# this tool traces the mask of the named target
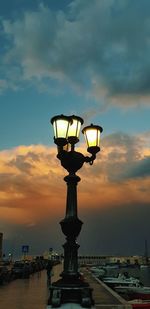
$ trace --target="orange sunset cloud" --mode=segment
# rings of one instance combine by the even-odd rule
[[[0,170],[1,174],[0,185],[0,216],[9,222],[20,223],[24,223],[28,224],[33,221],[37,223],[43,221],[49,217],[63,216],[65,212],[66,185],[62,178],[68,173],[60,166],[60,163],[56,157],[56,149],[53,147],[47,147],[43,145],[32,145],[28,146],[20,146],[16,148],[0,152]],[[81,171],[77,172],[81,177],[81,181],[78,186],[79,196],[78,194],[79,209],[99,209],[117,207],[124,207],[124,205],[131,205],[137,203],[150,204],[150,199],[148,191],[150,183],[150,178],[146,175],[136,175],[138,168],[140,174],[140,166],[144,161],[148,152],[144,147],[139,149],[134,145],[132,149],[128,149],[128,141],[124,144],[118,143],[116,147],[110,138],[103,141],[104,147],[92,166],[85,164]],[[82,150],[82,147],[78,150]]]

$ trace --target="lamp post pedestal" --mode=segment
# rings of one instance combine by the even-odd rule
[[[79,303],[82,307],[86,308],[90,308],[93,303],[92,294],[92,290],[87,282],[84,282],[78,269],[78,248],[81,247],[77,244],[76,240],[81,230],[82,225],[82,221],[78,219],[77,212],[77,184],[81,179],[75,173],[71,173],[63,179],[67,182],[67,193],[66,214],[65,218],[60,222],[61,228],[63,233],[66,237],[66,242],[63,246],[64,250],[64,268],[61,274],[61,279],[51,285],[50,290],[50,297],[48,303],[54,307],[59,307],[63,303],[69,303],[67,302],[75,303]]]
[[[50,297],[48,303],[49,306],[50,304],[52,308],[56,308],[61,306],[62,304],[67,303],[74,303],[79,304],[84,308],[91,308],[93,304],[92,295],[92,291],[90,287],[89,287],[87,283],[78,284],[78,286],[74,284],[72,286],[70,282],[69,282],[65,286],[63,281],[61,282],[57,282],[53,284],[50,288]]]

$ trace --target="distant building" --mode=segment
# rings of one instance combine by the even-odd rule
[[[3,233],[0,233],[0,260],[2,260],[3,255],[2,251],[3,243]]]
[[[110,263],[114,264],[113,263],[123,264],[132,265],[139,264],[139,265],[143,263],[143,257],[141,256],[135,255],[137,256],[114,256],[110,257]]]
[[[56,261],[60,261],[61,260],[61,256],[55,251],[54,251],[51,247],[49,251],[45,251],[43,254],[44,259],[55,260]]]
[[[109,263],[109,261],[110,257],[106,256],[90,255],[83,255],[85,256],[81,255],[83,256],[80,255],[78,258],[79,264],[82,265],[90,264],[99,265],[104,265],[108,263]]]
[[[139,264],[139,265],[143,264],[144,258],[143,256],[105,256],[91,255],[93,256],[87,255],[83,255],[85,256],[79,256],[78,259],[80,265],[92,264],[97,265],[101,265],[103,266],[109,264],[113,264],[111,265],[118,264],[136,265]]]

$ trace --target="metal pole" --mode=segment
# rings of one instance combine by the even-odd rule
[[[78,236],[80,232],[83,222],[78,219],[77,212],[77,183],[81,180],[79,179],[81,178],[74,174],[70,174],[64,178],[67,184],[67,192],[66,211],[66,215],[64,219],[60,222],[62,230],[62,231],[66,236],[66,243],[63,245],[64,249],[64,270],[62,274],[62,277],[67,279],[74,280],[75,278],[79,278],[80,274],[78,271],[78,249],[80,246],[76,243],[76,239]]]

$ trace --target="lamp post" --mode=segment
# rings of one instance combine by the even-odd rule
[[[77,207],[77,185],[81,178],[75,174],[83,165],[87,161],[91,166],[96,158],[96,153],[100,151],[100,133],[104,130],[99,126],[91,124],[83,129],[82,132],[85,136],[87,144],[87,150],[92,156],[84,156],[82,153],[75,151],[75,145],[79,140],[80,129],[83,122],[82,118],[74,115],[70,116],[59,115],[52,118],[51,120],[54,130],[54,141],[57,146],[58,150],[57,158],[60,160],[62,166],[68,171],[68,175],[64,179],[67,184],[67,190],[66,211],[65,218],[60,223],[63,234],[66,236],[66,242],[63,246],[64,250],[64,264],[63,271],[61,275],[62,278],[56,282],[54,282],[50,288],[50,295],[48,303],[53,307],[58,307],[63,303],[69,302],[80,303],[82,307],[90,308],[93,303],[92,294],[92,290],[87,282],[83,282],[80,277],[81,277],[78,269],[78,250],[79,246],[76,241],[81,229],[83,222],[78,218]]]

